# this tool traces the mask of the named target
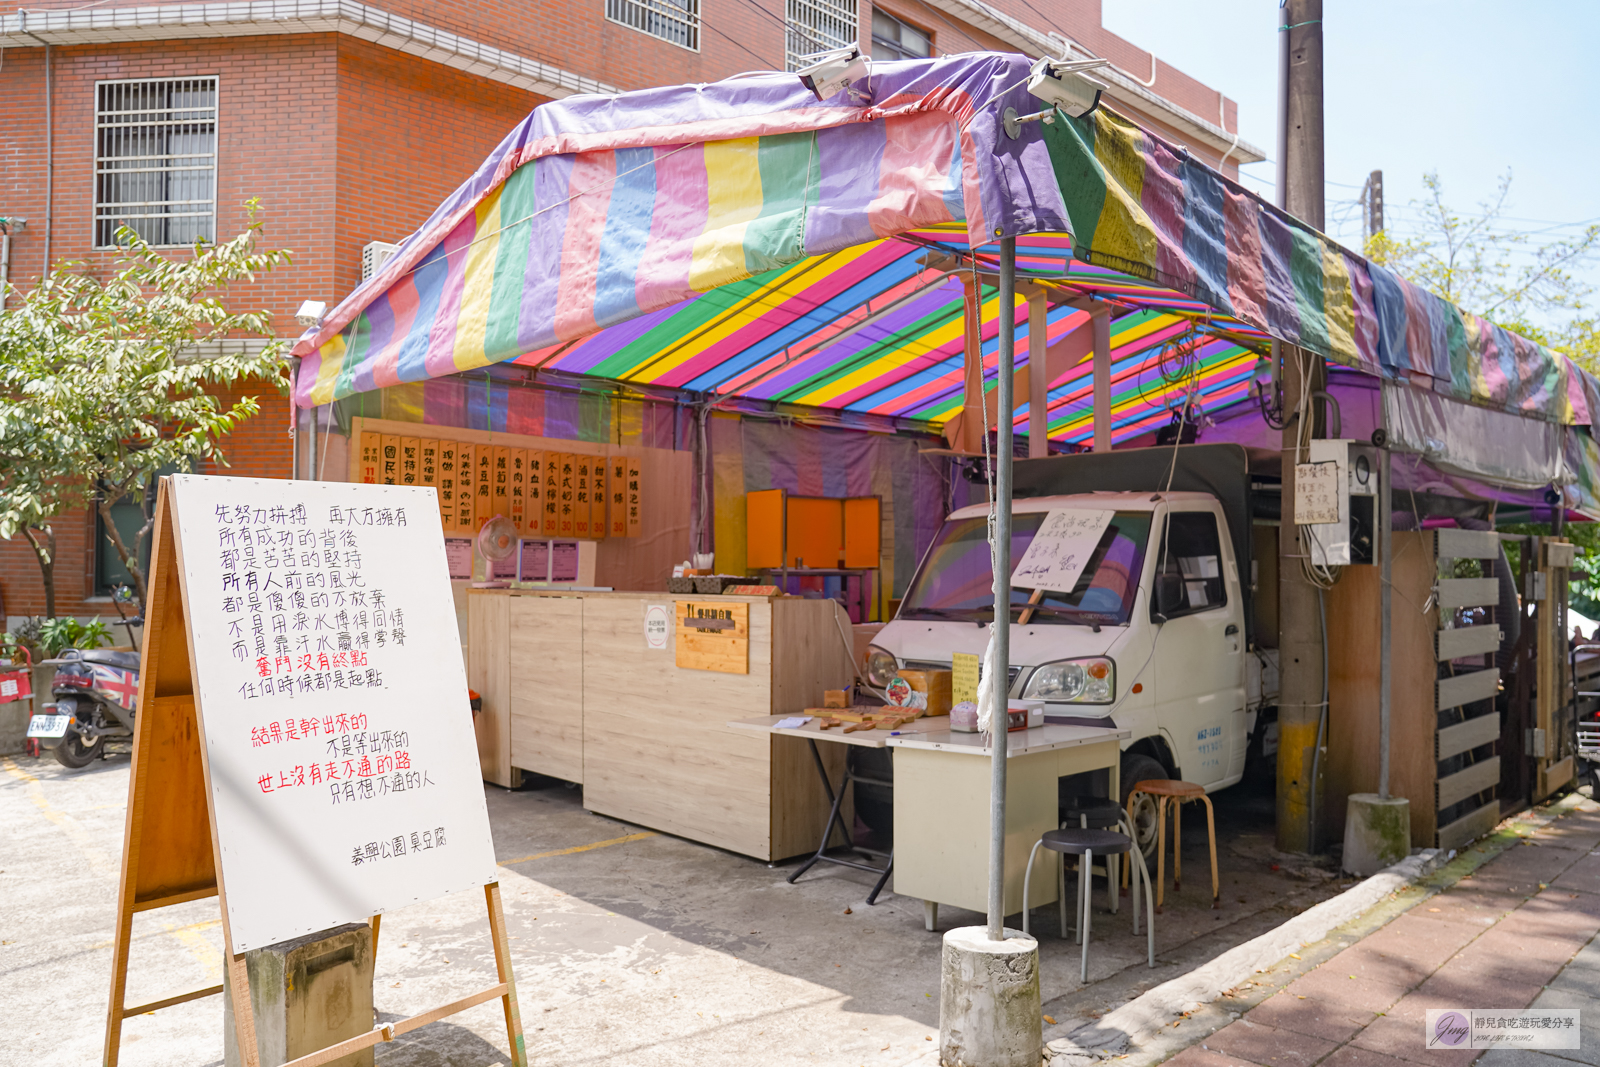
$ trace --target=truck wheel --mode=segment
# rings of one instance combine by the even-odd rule
[[[1128,753],[1123,755],[1120,770],[1123,806],[1130,818],[1136,843],[1146,858],[1153,861],[1158,845],[1157,809],[1155,797],[1141,793],[1130,808],[1129,801],[1133,786],[1141,781],[1169,778],[1169,773],[1161,763],[1148,755]]]

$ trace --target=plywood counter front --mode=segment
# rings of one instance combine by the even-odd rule
[[[511,787],[525,770],[582,784],[586,809],[765,860],[781,859],[815,850],[829,807],[803,739],[727,730],[729,719],[793,713],[822,704],[823,690],[845,686],[852,676],[832,601],[656,593],[472,590],[469,596],[469,684],[483,697],[477,732],[484,779]],[[645,638],[645,616],[650,605],[664,605],[673,620],[686,602],[707,608],[744,604],[748,613],[748,674],[678,667],[676,627],[669,624],[665,649],[650,649]],[[825,759],[843,760],[833,746],[824,746]]]

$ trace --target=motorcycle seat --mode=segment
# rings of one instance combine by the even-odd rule
[[[138,670],[140,666],[140,654],[136,652],[97,649],[80,651],[79,658],[84,661],[111,666],[126,670]]]

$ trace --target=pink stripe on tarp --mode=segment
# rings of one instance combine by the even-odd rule
[[[689,146],[671,145],[659,147],[656,153],[656,197],[649,237],[637,271],[635,288],[637,303],[641,308],[660,307],[696,295],[688,284],[695,239],[706,230],[709,211],[709,192],[703,144]],[[673,196],[662,196],[662,189],[673,189]]]
[[[1175,279],[1179,288],[1194,289],[1195,269],[1182,249],[1181,243],[1185,228],[1185,200],[1179,160],[1165,143],[1158,139],[1141,135],[1140,140],[1144,165],[1141,192],[1141,206],[1152,221],[1157,244],[1154,266],[1167,278]]]
[[[407,275],[386,293],[384,301],[376,302],[368,308],[369,319],[380,303],[386,303],[391,320],[387,333],[381,340],[374,338],[374,353],[367,361],[371,369],[372,387],[381,387],[398,383],[400,379],[398,368],[399,355],[405,339],[411,333],[419,306],[419,299],[413,275]]]
[[[1260,236],[1255,205],[1243,192],[1224,187],[1223,211],[1227,245],[1229,298],[1235,316],[1264,329],[1268,324],[1264,309],[1267,294]]]
[[[964,372],[964,343],[961,337],[952,342],[923,356],[924,364],[916,369],[918,373],[925,373],[931,368],[952,360],[959,360],[945,374],[932,378],[913,389],[896,395],[867,410],[870,414],[891,414],[915,408],[944,393],[962,388]],[[986,360],[985,371],[989,368]]]
[[[936,112],[891,118],[885,124],[886,137],[878,175],[878,193],[867,206],[868,219],[876,236],[888,237],[912,227],[954,221],[946,204],[945,193],[954,153],[958,150],[958,136],[954,122],[947,116]]]
[[[1366,260],[1340,250],[1350,277],[1353,315],[1353,339],[1359,360],[1370,374],[1382,375],[1378,354],[1379,327],[1374,300],[1373,287]]]
[[[455,340],[468,256],[462,252],[475,238],[477,225],[476,212],[468,214],[441,243],[445,260],[449,265],[429,337],[425,367],[429,378],[455,372],[454,354]]]
[[[571,196],[560,261],[560,277],[553,317],[554,332],[557,338],[565,340],[593,333],[598,327],[594,314],[599,253],[616,174],[616,158],[613,151],[583,153],[574,159],[570,180]]]
[[[1591,417],[1582,375],[1573,368],[1568,370],[1567,381],[1567,398],[1573,414],[1572,423],[1580,425],[1591,425]]]
[[[1427,294],[1402,278],[1396,278],[1405,306],[1407,319],[1405,331],[1409,370],[1436,378],[1430,357],[1433,347],[1433,340],[1427,310],[1422,303]]]

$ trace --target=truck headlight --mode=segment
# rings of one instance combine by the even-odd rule
[[[1045,664],[1035,670],[1027,683],[1023,696],[1054,702],[1097,704],[1111,703],[1115,694],[1115,662],[1109,658],[1097,657]]]
[[[882,689],[889,685],[898,673],[898,662],[893,655],[877,647],[870,647],[865,661],[865,674],[867,682],[875,688]]]

